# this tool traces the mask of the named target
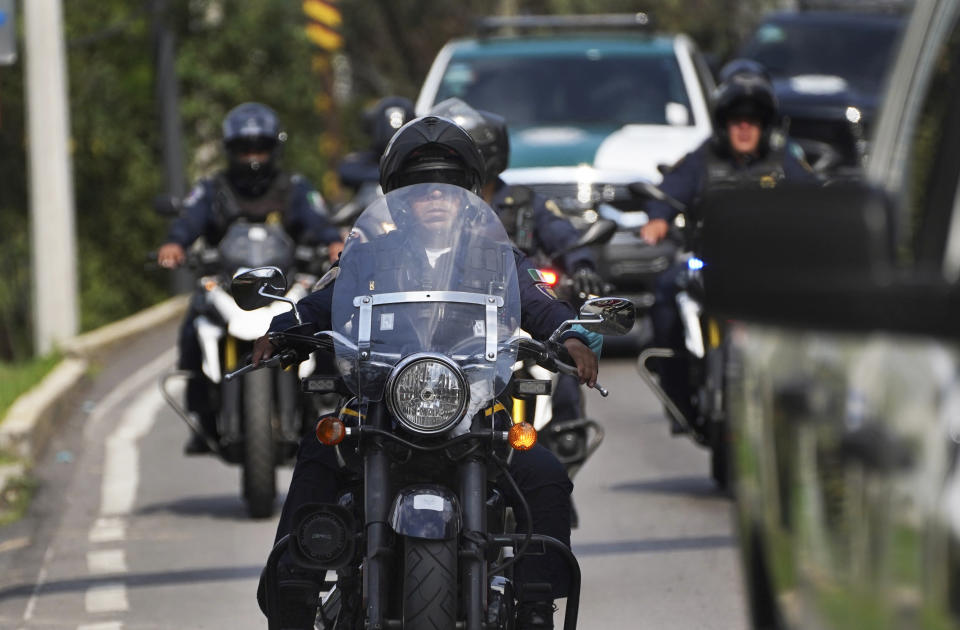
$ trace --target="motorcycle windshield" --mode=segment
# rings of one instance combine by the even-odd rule
[[[368,400],[381,400],[390,371],[404,358],[417,353],[439,353],[456,362],[464,372],[470,389],[470,412],[475,412],[503,390],[510,378],[517,351],[516,337],[521,319],[517,271],[512,246],[498,217],[483,200],[462,188],[446,184],[416,184],[395,190],[373,202],[358,218],[345,243],[333,295],[332,324],[340,338],[335,345],[338,365],[350,390]]]
[[[280,225],[237,222],[230,226],[218,245],[219,257],[224,270],[232,276],[242,270],[266,266],[275,266],[286,272],[293,262],[294,244]]]

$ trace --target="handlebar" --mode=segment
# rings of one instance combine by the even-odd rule
[[[230,381],[245,374],[262,368],[282,366],[285,359],[291,359],[290,354],[296,355],[294,352],[290,351],[286,353],[280,353],[262,361],[258,365],[249,364],[233,372],[228,373],[224,375],[224,381]]]
[[[522,353],[526,353],[526,356],[535,360],[538,365],[550,371],[576,376],[578,373],[577,367],[565,363],[557,358],[558,350],[549,347],[556,344],[547,344],[525,337],[520,337],[518,341]],[[609,391],[597,382],[590,387],[595,389],[604,397],[609,396]]]

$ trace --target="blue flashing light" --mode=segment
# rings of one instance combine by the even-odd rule
[[[0,10],[0,26],[2,26],[6,23],[7,19],[7,12],[1,9]]]
[[[688,261],[688,269],[696,271],[701,270],[704,266],[704,262],[700,259],[695,257],[691,257]]]

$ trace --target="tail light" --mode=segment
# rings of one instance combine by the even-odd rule
[[[555,271],[548,269],[540,269],[539,271],[542,278],[544,282],[550,286],[555,286],[558,281],[558,275]]]

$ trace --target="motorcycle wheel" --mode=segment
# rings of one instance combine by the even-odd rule
[[[456,627],[458,574],[457,567],[457,540],[428,540],[404,538],[403,589],[403,603],[402,608],[403,626],[404,630],[434,630],[438,628],[452,628]]]
[[[273,390],[272,373],[269,369],[251,372],[244,376],[243,389],[243,414],[244,430],[242,476],[243,495],[249,515],[253,518],[267,518],[273,515],[276,492],[274,442],[272,432]]]

